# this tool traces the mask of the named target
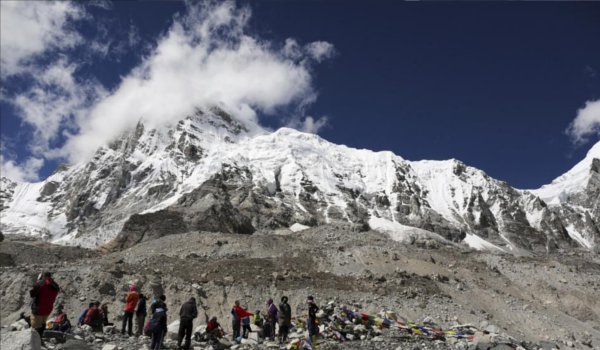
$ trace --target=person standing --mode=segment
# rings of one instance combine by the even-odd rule
[[[269,334],[269,338],[272,342],[274,340],[277,321],[278,319],[278,310],[274,303],[273,304],[273,299],[269,298],[267,302],[267,321],[269,325],[270,330]]]
[[[289,331],[291,324],[291,308],[288,302],[288,296],[283,296],[279,305],[280,318],[279,319],[279,340],[280,344],[286,342],[288,337]]]
[[[166,333],[167,329],[167,322],[166,307],[163,309],[164,303],[162,299],[153,304],[153,311],[152,316],[149,323],[149,331],[151,335],[151,350],[160,350],[162,344],[163,338]],[[165,297],[163,295],[161,298]]]
[[[252,330],[250,324],[250,316],[246,316],[241,319],[242,329],[242,338],[247,339],[250,332],[252,332]]]
[[[246,317],[252,316],[253,314],[244,309],[240,305],[240,301],[236,300],[233,307],[231,311],[232,317],[232,323],[233,333],[232,337],[234,341],[241,337],[241,320]]]
[[[113,326],[114,324],[110,322],[109,321],[109,316],[108,305],[107,303],[103,303],[101,307],[101,312],[103,319],[103,326]]]
[[[136,325],[136,329],[135,333],[138,337],[139,336],[143,335],[144,331],[145,319],[147,314],[147,310],[146,301],[147,299],[145,295],[140,293],[136,311],[136,319],[135,321]]]
[[[31,306],[31,327],[37,331],[42,338],[46,325],[47,319],[52,312],[55,300],[60,290],[58,284],[54,281],[50,272],[44,272],[38,279],[38,280],[30,291],[30,296],[33,298]]]
[[[308,296],[307,300],[308,308],[308,313],[307,326],[309,334],[309,338],[308,340],[312,347],[313,348],[317,348],[318,346],[317,342],[317,338],[319,331],[317,323],[317,317],[316,315],[319,309],[314,300],[314,296]]]
[[[180,310],[180,321],[178,334],[178,338],[177,349],[189,350],[191,343],[191,337],[193,329],[193,321],[198,315],[196,300],[193,296],[188,301],[183,304]],[[183,347],[180,345],[185,337],[185,342]]]
[[[127,332],[129,336],[132,336],[133,334],[132,330],[133,316],[135,310],[139,299],[139,294],[136,290],[136,285],[131,285],[128,293],[125,300],[124,313],[122,324],[121,334],[125,334],[126,328],[127,325]]]

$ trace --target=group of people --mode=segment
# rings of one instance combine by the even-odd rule
[[[152,302],[150,308],[150,316],[147,320],[147,297],[139,292],[136,285],[131,285],[124,301],[121,334],[134,335],[133,324],[135,319],[135,335],[139,336],[143,334],[151,337],[151,350],[159,350],[167,333],[167,308],[165,295],[161,295]],[[275,339],[277,325],[278,329],[277,337],[280,343],[286,342],[292,323],[292,312],[287,297],[283,296],[278,308],[272,299],[268,299],[263,319],[259,310],[253,313],[241,307],[240,302],[236,300],[231,310],[232,324],[232,340],[239,342],[243,338],[247,338],[251,330],[251,323],[261,328],[260,336],[271,340]],[[48,320],[60,289],[50,272],[45,272],[39,276],[30,293],[32,298],[30,324],[42,337],[47,325],[51,325],[52,330],[63,332],[70,332],[71,324],[65,312],[62,304],[58,305],[56,315],[49,323]],[[181,306],[179,314],[178,349],[189,350],[193,333],[193,320],[198,317],[196,298],[192,297]],[[79,315],[78,326],[88,325],[94,332],[102,332],[104,327],[112,325],[109,321],[108,304],[94,301]],[[307,327],[309,334],[308,341],[312,344],[318,334],[317,317],[318,308],[313,297],[307,297],[308,310]],[[207,321],[206,334],[206,340],[216,341],[224,336],[225,332],[219,323],[216,316]]]
[[[254,324],[262,329],[261,336],[275,341],[276,329],[277,324],[278,328],[277,336],[280,344],[286,342],[292,325],[292,312],[291,307],[288,302],[289,300],[287,296],[283,296],[278,308],[272,299],[268,299],[266,303],[266,310],[264,320],[259,309],[254,313],[249,312],[240,306],[240,302],[236,300],[231,310],[232,320],[232,336],[234,340],[238,341],[242,338],[247,338],[250,331],[251,333],[250,320],[251,316]],[[307,327],[309,334],[308,342],[313,343],[318,334],[317,313],[319,309],[314,300],[314,297],[310,296],[307,299],[308,310]]]

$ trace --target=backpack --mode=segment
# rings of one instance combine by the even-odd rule
[[[148,323],[148,332],[153,333],[160,331],[162,329],[162,325],[163,321],[166,316],[166,315],[163,309],[157,309]]]

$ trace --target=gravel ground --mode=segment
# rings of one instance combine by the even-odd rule
[[[407,320],[420,322],[427,316],[444,327],[468,323],[482,329],[492,325],[502,334],[527,342],[551,341],[561,346],[585,349],[600,348],[600,257],[584,251],[538,256],[518,257],[473,251],[461,246],[443,246],[435,242],[415,242],[411,245],[400,244],[377,232],[352,232],[343,227],[323,226],[296,233],[285,230],[245,235],[206,233],[191,233],[167,236],[141,244],[120,252],[105,254],[73,247],[69,248],[8,236],[0,245],[0,286],[2,291],[1,324],[7,326],[16,320],[22,310],[28,313],[29,299],[27,291],[35,276],[43,270],[52,270],[63,290],[58,301],[64,303],[72,321],[92,299],[110,303],[110,317],[117,321],[128,284],[134,280],[148,295],[164,289],[170,311],[170,320],[174,320],[180,305],[192,295],[200,302],[200,315],[194,326],[202,325],[206,316],[218,316],[227,330],[229,311],[234,300],[238,299],[251,310],[264,309],[264,303],[270,296],[277,301],[283,294],[289,297],[294,317],[307,313],[304,302],[307,295],[314,295],[318,303],[324,304],[331,300],[374,314],[383,310],[392,310]],[[393,331],[381,342],[348,342],[342,348],[354,349],[407,348],[423,347],[418,339],[396,339]],[[426,342],[426,348],[450,348],[447,343]],[[340,346],[323,343],[324,348]]]

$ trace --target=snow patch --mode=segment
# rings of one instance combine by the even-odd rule
[[[491,251],[506,252],[505,250],[491,243],[476,235],[472,234],[467,234],[463,241],[466,244],[470,247],[476,250],[483,251]]]
[[[295,223],[289,227],[290,230],[294,232],[299,232],[310,228],[309,226],[303,225],[299,223]]]

